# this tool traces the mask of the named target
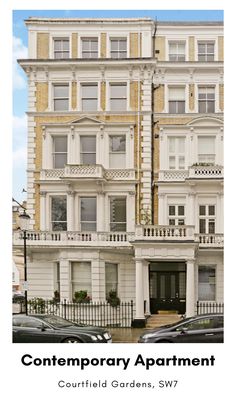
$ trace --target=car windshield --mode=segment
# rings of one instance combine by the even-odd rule
[[[46,316],[42,319],[45,321],[50,325],[54,327],[62,328],[66,327],[70,327],[75,325],[75,323],[73,323],[67,320],[57,316]]]

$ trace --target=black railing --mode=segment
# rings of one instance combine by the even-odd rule
[[[128,302],[120,302],[120,304],[114,307],[107,302],[99,302],[79,303],[69,302],[66,300],[59,302],[55,302],[52,300],[45,300],[41,299],[33,299],[28,301],[28,314],[49,314],[59,316],[70,321],[90,325],[105,327],[131,327],[134,315],[134,305],[132,300]],[[21,309],[18,311],[24,312],[25,310],[24,304],[21,304]]]
[[[224,303],[218,302],[207,302],[197,301],[197,314],[209,314],[218,313],[223,314],[224,312]]]

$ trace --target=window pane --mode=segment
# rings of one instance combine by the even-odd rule
[[[126,84],[121,84],[117,85],[114,84],[110,85],[110,92],[111,98],[126,98]]]
[[[214,214],[215,216],[215,206],[213,205],[209,205],[208,210],[209,215],[213,216]]]
[[[81,152],[96,152],[96,137],[94,136],[81,136],[80,139],[80,146]]]
[[[200,219],[199,222],[199,230],[200,234],[205,234],[206,232],[206,220],[204,219]]]
[[[184,206],[178,206],[178,215],[180,216],[184,216]]]
[[[120,136],[110,136],[110,151],[113,152],[118,152],[122,151],[125,152],[126,150],[126,139],[124,135]]]
[[[174,216],[175,214],[175,206],[169,206],[169,215],[170,215]]]
[[[67,152],[67,137],[65,136],[60,137],[58,136],[53,138],[54,144],[54,151],[57,152]]]
[[[64,168],[67,163],[67,154],[63,154],[65,153],[61,154],[55,154],[54,157],[54,168]]]
[[[110,109],[113,110],[126,110],[127,105],[126,104],[126,99],[111,99],[110,105]]]
[[[175,169],[176,168],[175,165],[175,157],[174,156],[170,156],[169,159],[169,169]]]
[[[185,157],[184,156],[180,156],[179,159],[179,169],[185,169]]]
[[[97,109],[97,99],[82,99],[82,110],[87,111],[96,111]]]
[[[177,101],[185,100],[185,88],[183,87],[172,87],[174,88],[169,88],[169,99],[172,100],[179,100]]]
[[[96,197],[84,197],[80,199],[81,219],[81,230],[84,231],[95,231],[96,229]]]
[[[62,196],[56,196],[51,198],[51,213],[52,229],[55,230],[66,230],[67,228],[67,222],[66,224],[67,218],[67,201],[66,197]]]
[[[81,164],[88,164],[92,165],[96,164],[96,154],[94,153],[83,153],[81,156]]]
[[[206,215],[206,206],[204,205],[205,206],[201,205],[199,207],[199,215],[203,216]]]
[[[112,168],[126,168],[125,153],[110,153],[109,158],[109,167]]]
[[[169,138],[169,151],[170,153],[174,153],[175,151],[175,138]]]
[[[98,89],[97,85],[83,85],[82,88],[82,97],[85,98],[97,98]]]
[[[214,267],[206,266],[199,266],[198,273],[198,279],[199,283],[198,296],[199,300],[204,301],[214,301],[215,299],[215,281],[216,271]]]
[[[215,234],[215,221],[214,219],[210,219],[209,222],[209,234]]]
[[[111,231],[125,231],[126,229],[126,198],[120,197],[116,197],[118,198],[111,198],[110,203],[110,221],[111,221],[110,225]]]
[[[54,97],[57,98],[59,97],[64,98],[68,98],[69,96],[69,89],[68,85],[55,85],[54,88]]]
[[[89,296],[91,296],[92,289],[91,288],[91,263],[89,262],[72,262],[72,295],[74,296],[74,291],[86,290]]]
[[[105,263],[105,273],[106,291],[106,299],[109,295],[109,293],[111,290],[115,290],[117,293],[118,283],[118,266],[117,264],[109,263]]]
[[[55,99],[54,102],[54,110],[59,110],[57,111],[64,110],[68,110],[69,108],[69,103],[68,99]]]

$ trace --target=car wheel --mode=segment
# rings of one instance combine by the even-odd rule
[[[64,339],[62,343],[82,343],[78,338],[70,337],[66,338],[65,341]]]

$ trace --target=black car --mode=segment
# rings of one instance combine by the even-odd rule
[[[60,317],[51,315],[24,315],[21,314],[13,316],[13,343],[111,343],[112,339],[110,333],[106,330],[102,328],[94,326],[89,326],[81,324],[73,323]]]
[[[206,315],[201,315],[190,317],[172,324],[162,326],[158,328],[147,330],[141,335],[138,342],[141,343],[223,343],[223,314],[204,314]]]

